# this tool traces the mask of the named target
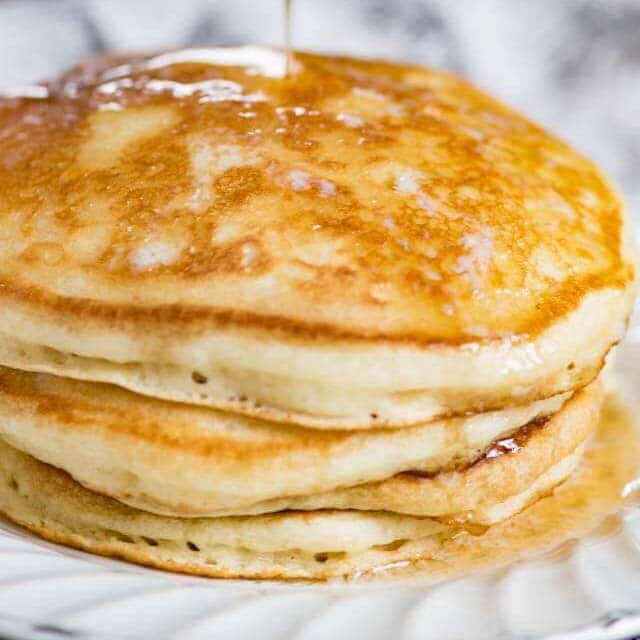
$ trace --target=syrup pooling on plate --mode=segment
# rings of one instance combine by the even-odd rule
[[[114,303],[137,297],[151,304],[162,289],[181,303],[198,305],[215,281],[236,284],[238,306],[258,314],[276,314],[294,294],[302,301],[292,322],[323,322],[342,335],[378,334],[401,339],[459,342],[537,334],[578,304],[587,291],[626,285],[632,274],[620,247],[621,221],[618,204],[598,172],[561,143],[455,76],[403,65],[296,54],[287,75],[284,52],[246,47],[185,50],[157,56],[100,58],[25,96],[0,98],[1,145],[0,206],[6,212],[0,246],[4,279],[29,272],[34,282],[57,270],[52,287],[60,295],[103,297]],[[560,246],[548,240],[556,233],[566,239]],[[182,283],[173,287],[168,278],[178,275]]]
[[[451,539],[430,558],[413,564],[406,562],[400,567],[382,567],[365,575],[394,575],[405,577],[410,566],[413,575],[422,582],[435,582],[467,574],[473,571],[496,568],[533,557],[562,560],[575,545],[586,544],[600,536],[611,536],[620,530],[621,506],[638,502],[640,483],[640,426],[633,410],[612,396],[606,402],[598,431],[588,446],[578,467],[569,478],[549,495],[513,517],[489,527],[471,527]]]

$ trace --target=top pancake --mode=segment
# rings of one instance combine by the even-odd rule
[[[621,203],[597,169],[567,146],[456,76],[406,65],[296,54],[291,75],[282,78],[282,56],[277,51],[238,48],[182,51],[155,57],[101,59],[77,68],[58,81],[0,99],[0,329],[6,341],[55,350],[4,364],[116,382],[149,394],[217,406],[315,426],[357,427],[414,423],[438,415],[488,409],[548,396],[586,383],[596,374],[609,347],[618,339],[630,305],[633,271]]]

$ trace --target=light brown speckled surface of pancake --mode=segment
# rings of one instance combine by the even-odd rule
[[[594,378],[608,349],[620,338],[631,303],[634,273],[622,203],[600,171],[566,145],[455,75],[405,65],[297,54],[291,76],[280,78],[282,55],[273,50],[239,49],[185,51],[157,57],[102,59],[85,64],[26,98],[0,98],[0,330],[8,344],[25,344],[2,359],[3,364],[117,383],[147,394],[215,406],[318,427],[359,427],[412,424],[437,416],[521,404],[579,387]]]

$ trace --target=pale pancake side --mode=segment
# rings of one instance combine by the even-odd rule
[[[195,512],[183,504],[171,510],[170,505],[150,501],[145,497],[119,496],[134,507],[176,516],[203,515],[260,514],[288,509],[309,510],[329,508],[367,510],[381,510],[419,516],[439,517],[447,521],[456,520],[481,524],[488,524],[502,519],[500,505],[515,511],[518,500],[523,500],[536,484],[545,482],[551,469],[559,465],[557,473],[565,473],[561,462],[578,453],[597,428],[603,397],[601,389],[597,383],[570,400],[553,416],[529,424],[505,439],[499,440],[476,461],[457,469],[429,474],[405,472],[375,483],[368,483],[319,494],[272,500],[255,504],[250,509],[206,511],[205,505]]]
[[[80,482],[120,496],[146,495],[149,499],[174,505],[207,504],[210,509],[246,507],[263,500],[319,492],[381,479],[411,468],[431,472],[474,461],[495,439],[510,434],[531,420],[558,410],[566,399],[565,395],[517,409],[439,421],[402,429],[355,431],[322,431],[272,423],[228,413],[146,398],[113,386],[85,382],[0,368],[0,435],[15,446],[70,472]]]
[[[69,378],[114,384],[147,396],[196,405],[223,409],[258,418],[322,429],[357,429],[403,427],[444,417],[491,411],[524,405],[583,387],[597,376],[603,365],[602,354],[622,336],[624,325],[619,323],[613,336],[606,332],[597,335],[587,332],[588,341],[582,347],[579,354],[565,366],[567,345],[573,348],[570,336],[573,326],[556,327],[553,338],[523,347],[506,344],[496,353],[486,346],[467,345],[464,354],[444,351],[430,361],[433,369],[426,371],[422,383],[432,386],[407,390],[365,389],[343,384],[344,371],[337,379],[339,386],[314,384],[312,390],[307,379],[251,370],[233,370],[202,367],[195,369],[167,363],[147,362],[115,362],[58,351],[49,347],[22,341],[0,332],[0,365],[22,370],[48,373]],[[598,318],[611,322],[610,306],[600,298],[590,302],[576,320],[583,328],[594,323],[599,332]],[[538,352],[554,353],[561,367],[538,383],[524,384],[522,373],[527,375],[541,363]],[[500,386],[490,387],[493,372],[511,370],[510,378],[495,381]],[[470,370],[478,366],[477,380],[471,381]],[[381,365],[368,356],[364,360],[372,367]],[[409,358],[406,367],[417,364]],[[401,361],[403,356],[396,351],[395,356]],[[477,388],[481,377],[484,386]]]
[[[139,381],[151,364],[167,365],[181,382],[172,396],[320,426],[416,423],[441,414],[487,409],[570,390],[594,375],[610,345],[618,339],[631,304],[634,273],[626,215],[615,191],[591,163],[544,131],[454,75],[406,65],[299,54],[295,73],[284,79],[260,72],[261,64],[232,66],[215,63],[221,52],[211,48],[189,62],[189,55],[93,61],[43,88],[43,99],[0,98],[0,307],[0,331],[27,343],[110,363],[138,363],[140,371],[111,372],[111,380],[153,394],[170,395],[174,377]],[[187,387],[191,371],[211,380],[211,389]],[[404,392],[416,401],[394,402]]]
[[[553,407],[540,405],[509,415],[498,413],[443,421],[400,430],[327,433],[268,424],[258,425],[248,419],[141,398],[117,388],[0,369],[0,435],[16,447],[65,470],[84,485],[149,511],[184,516],[256,513],[287,508],[311,508],[315,499],[320,507],[372,508],[435,514],[452,513],[496,496],[501,501],[529,485],[562,455],[572,452],[593,429],[603,396],[599,384],[592,385],[569,400],[556,398],[553,415],[524,441],[519,456],[491,458],[490,463],[467,466],[482,457],[496,440],[519,434],[518,427],[548,415]],[[435,476],[417,481],[389,477],[406,470],[418,470]],[[464,468],[461,476],[436,472]],[[378,480],[379,484],[362,484]]]

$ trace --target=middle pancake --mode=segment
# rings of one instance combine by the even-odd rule
[[[248,417],[145,398],[116,387],[0,368],[0,436],[13,446],[71,474],[80,484],[129,504],[152,512],[182,516],[248,514],[290,509],[338,508],[379,509],[429,515],[448,515],[481,508],[483,503],[504,501],[530,487],[535,480],[576,449],[594,429],[601,402],[600,384],[595,384],[569,398],[566,394],[527,406],[466,417],[441,420],[395,430],[376,429],[365,432],[313,430],[252,419]],[[517,433],[526,424],[530,433],[517,456],[492,456],[475,464],[497,441]],[[401,474],[408,471],[420,472],[421,476]],[[486,513],[478,520],[492,520]]]

